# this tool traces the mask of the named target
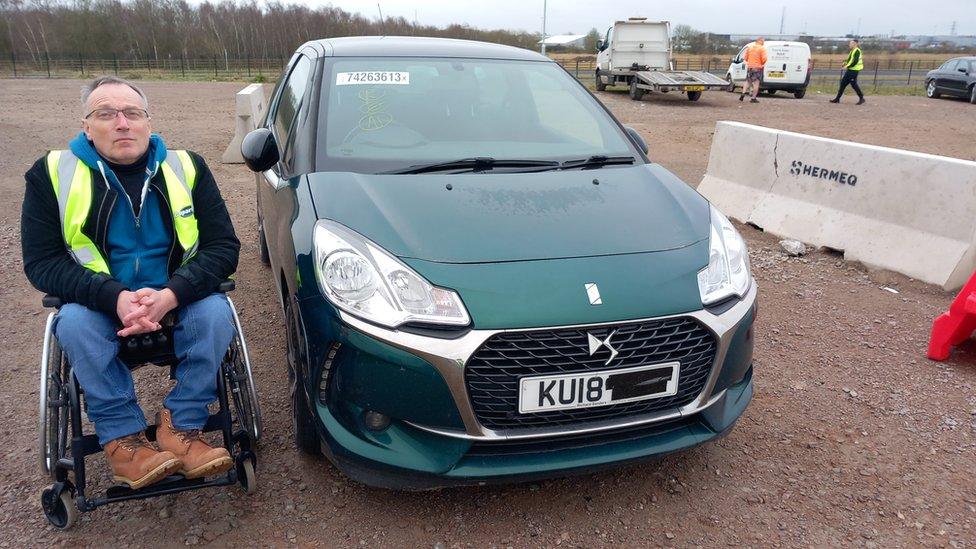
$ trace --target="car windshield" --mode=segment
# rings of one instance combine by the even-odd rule
[[[504,60],[424,58],[338,58],[326,61],[320,101],[316,159],[317,170],[374,173],[403,171],[411,167],[476,158],[488,158],[512,171],[519,163],[506,160],[562,162],[600,156],[632,156],[637,163],[642,160],[625,134],[600,105],[576,80],[554,63]]]

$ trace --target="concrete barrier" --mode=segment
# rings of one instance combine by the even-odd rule
[[[952,290],[960,288],[976,268],[976,162],[800,134],[734,122],[717,122],[707,172],[697,190],[728,216],[759,226],[770,233],[845,252],[844,258],[859,261],[870,267],[887,269]]]
[[[266,101],[264,95],[262,84],[250,84],[236,94],[236,111],[235,136],[221,157],[222,163],[243,163],[243,158],[241,154],[241,144],[244,137],[247,133],[255,129],[260,122],[264,113]]]

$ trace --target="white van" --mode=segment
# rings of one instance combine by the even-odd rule
[[[803,97],[810,80],[812,67],[810,49],[808,44],[801,42],[779,41],[768,41],[764,42],[767,52],[767,60],[760,89],[772,94],[779,90],[790,91],[798,99]],[[752,43],[743,47],[732,59],[726,77],[731,83],[728,91],[735,91],[736,86],[744,87],[746,79],[747,69],[744,57],[746,50]]]

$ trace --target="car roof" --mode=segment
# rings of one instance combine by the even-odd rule
[[[533,51],[505,45],[477,41],[424,37],[382,36],[363,36],[357,37],[326,38],[307,42],[297,49],[318,57],[437,57],[499,59],[554,62],[551,59]]]
[[[806,47],[806,49],[809,49],[809,45],[807,43],[798,41],[790,41],[768,40],[764,40],[764,46],[782,46],[784,45],[797,46],[797,45]],[[754,41],[748,44],[754,44]]]

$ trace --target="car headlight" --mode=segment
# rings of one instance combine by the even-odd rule
[[[733,295],[743,297],[749,289],[751,278],[748,254],[745,242],[729,220],[714,207],[710,207],[711,216],[709,246],[709,258],[707,267],[698,273],[698,282],[702,304],[709,305],[721,301]]]
[[[385,327],[394,328],[409,322],[458,326],[467,326],[470,322],[470,318],[458,294],[450,290],[433,286],[409,267],[365,237],[338,223],[321,219],[316,224],[313,236],[316,278],[321,292],[334,305],[349,313]]]

